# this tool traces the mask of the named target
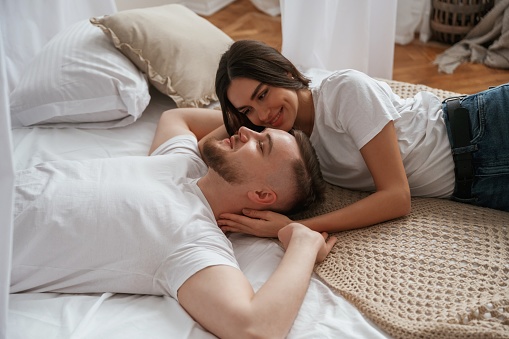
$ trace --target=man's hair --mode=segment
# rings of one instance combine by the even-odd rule
[[[292,205],[289,210],[284,213],[288,214],[294,214],[324,201],[325,195],[326,185],[321,172],[319,161],[314,148],[306,134],[300,130],[292,129],[289,133],[295,137],[301,156],[299,160],[295,160],[292,164],[296,185],[295,196]]]
[[[263,127],[255,125],[243,114],[239,112],[229,100],[227,96],[227,92],[232,80],[240,77],[252,79],[271,86],[296,90],[308,88],[310,80],[303,75],[293,64],[276,49],[262,42],[253,40],[240,40],[233,43],[230,47],[221,57],[216,75],[215,84],[216,93],[220,103],[223,115],[223,121],[229,135],[235,134],[242,125],[256,131],[262,131]]]

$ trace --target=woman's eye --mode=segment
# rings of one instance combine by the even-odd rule
[[[250,109],[246,109],[239,111],[241,114],[246,115],[250,113]]]
[[[262,92],[258,97],[259,100],[262,100],[267,94],[268,90],[266,90]]]

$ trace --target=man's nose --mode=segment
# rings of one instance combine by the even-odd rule
[[[244,126],[241,126],[239,129],[238,134],[241,141],[245,143],[246,142],[251,138],[256,138],[259,133],[248,128]]]

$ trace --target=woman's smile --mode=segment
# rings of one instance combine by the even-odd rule
[[[232,81],[228,88],[227,93],[229,100],[239,113],[244,115],[255,125],[274,128],[289,131],[294,125],[299,105],[299,95],[296,90],[289,89],[267,85],[255,80],[241,77],[230,80]]]
[[[277,114],[276,114],[274,118],[273,118],[267,123],[271,126],[275,128],[278,128],[284,123],[284,119],[283,108],[281,107]]]

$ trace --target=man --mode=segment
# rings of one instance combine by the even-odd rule
[[[303,200],[297,185],[303,164],[296,138],[285,132],[270,129],[259,134],[244,128],[237,136],[228,139],[208,141],[203,150],[210,168],[200,159],[197,142],[206,131],[198,120],[190,118],[180,110],[164,112],[158,126],[149,157],[131,157],[75,161],[58,161],[45,163],[17,172],[11,293],[27,291],[77,293],[106,292],[169,295],[175,298],[197,322],[219,337],[284,337],[291,327],[305,295],[315,261],[323,260],[335,242],[335,237],[326,241],[327,235],[314,232],[302,225],[293,223],[282,229],[278,235],[286,251],[280,265],[268,281],[255,293],[235,260],[231,244],[214,221],[222,213],[238,213],[242,208],[288,210]]]

